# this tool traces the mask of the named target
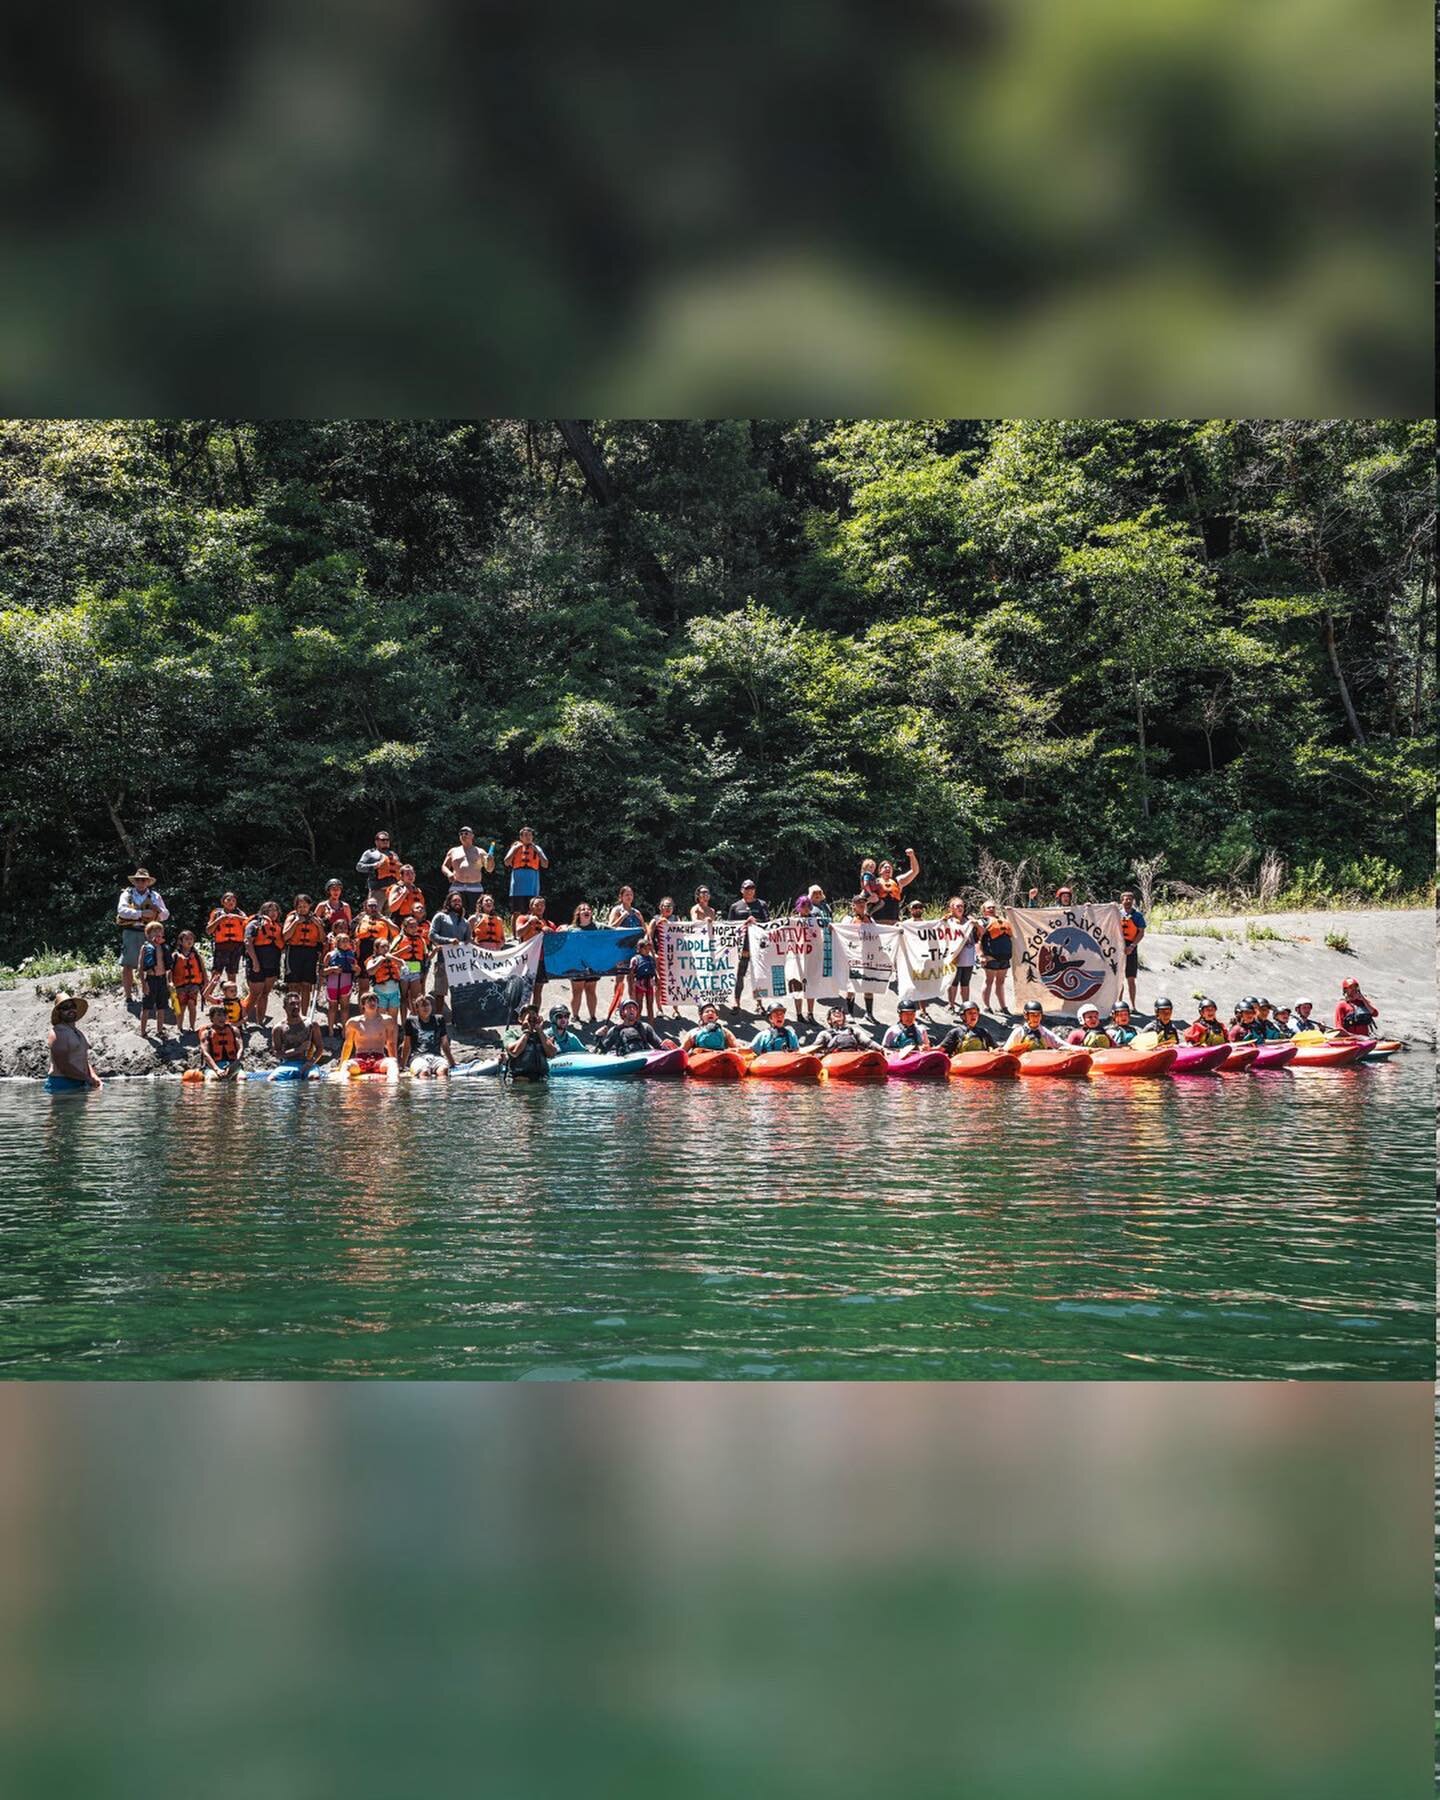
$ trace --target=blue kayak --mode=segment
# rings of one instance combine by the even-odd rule
[[[570,1053],[553,1058],[548,1065],[551,1078],[582,1077],[598,1079],[633,1079],[644,1075],[650,1060],[649,1052],[621,1056],[581,1053]]]
[[[451,1077],[498,1076],[503,1065],[499,1056],[458,1064],[451,1070]]]

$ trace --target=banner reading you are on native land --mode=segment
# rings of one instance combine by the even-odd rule
[[[845,947],[837,941],[833,927],[794,917],[749,926],[748,944],[751,962],[751,977],[758,995],[785,1001],[792,982],[803,983],[808,999],[842,998],[848,990],[849,960]]]
[[[1091,1001],[1105,1014],[1120,995],[1125,954],[1119,904],[1105,903],[1064,908],[1024,909],[1012,906],[1006,910],[1014,940],[1012,963],[1014,990],[1013,1006],[1018,1010],[1028,1000],[1037,1000],[1047,1012],[1074,1014],[1079,1005]]]

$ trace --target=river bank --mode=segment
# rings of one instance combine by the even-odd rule
[[[1140,1010],[1147,1013],[1156,994],[1168,993],[1179,1017],[1193,1017],[1197,993],[1213,994],[1225,1011],[1242,992],[1262,993],[1278,1003],[1310,996],[1319,1016],[1330,1018],[1344,976],[1354,974],[1379,1008],[1384,1031],[1424,1051],[1436,1048],[1435,986],[1436,932],[1434,912],[1426,908],[1303,912],[1177,920],[1150,931],[1142,945],[1137,997]],[[199,1052],[193,1033],[179,1039],[172,1030],[163,1048],[139,1035],[136,1010],[127,1010],[119,985],[86,992],[89,1005],[82,1023],[101,1075],[141,1076],[199,1066]],[[0,991],[0,1076],[43,1076],[49,1067],[46,1037],[54,994],[70,984],[63,973]],[[457,1061],[488,1054],[499,1044],[499,1031],[485,1030],[454,1040]],[[260,1069],[273,1065],[267,1034],[253,1028],[247,1034],[246,1063]],[[749,1007],[724,1011],[727,1024],[744,1038],[759,1021]],[[894,993],[875,997],[875,1017],[881,1027],[896,1021]],[[546,1006],[568,996],[568,983],[553,982],[542,997]],[[694,1023],[692,1010],[680,1022],[658,1021],[662,1033]],[[1329,946],[1326,936],[1349,943],[1349,951]],[[610,982],[601,982],[602,1007],[608,1004]],[[272,1023],[279,1017],[279,1002],[272,996]],[[581,1034],[588,1042],[592,1029],[582,1023]]]

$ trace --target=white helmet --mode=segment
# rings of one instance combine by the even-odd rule
[[[1098,1019],[1100,1015],[1098,1006],[1093,1003],[1086,1003],[1079,1008],[1078,1017],[1083,1019],[1092,1014]]]

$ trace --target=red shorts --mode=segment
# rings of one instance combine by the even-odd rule
[[[364,1074],[377,1074],[383,1072],[386,1059],[383,1055],[361,1055],[352,1058],[352,1067]]]

